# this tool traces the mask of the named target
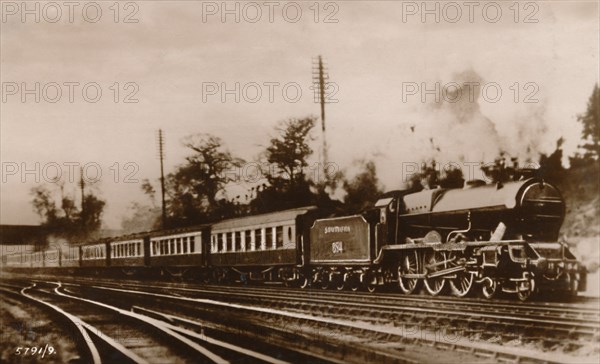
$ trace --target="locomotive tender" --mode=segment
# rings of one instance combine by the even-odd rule
[[[207,282],[261,281],[282,282],[288,285],[357,290],[362,287],[372,291],[384,286],[396,288],[405,294],[417,293],[422,286],[430,295],[437,295],[449,290],[455,296],[466,296],[478,288],[486,298],[492,298],[499,292],[515,293],[523,301],[535,293],[547,290],[571,294],[585,290],[586,272],[564,243],[558,242],[559,230],[565,216],[565,203],[557,188],[536,177],[517,181],[494,184],[469,183],[462,189],[441,189],[392,191],[381,197],[370,210],[358,215],[327,218],[320,218],[324,212],[312,206],[253,216],[230,219],[212,224],[176,230],[142,233],[64,249],[53,248],[44,252],[16,253],[6,257],[4,266],[10,269],[42,269],[49,271],[68,269],[85,274],[126,274],[155,278],[163,275],[192,277]]]

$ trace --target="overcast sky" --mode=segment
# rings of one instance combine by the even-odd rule
[[[460,163],[492,160],[500,149],[524,160],[552,151],[558,138],[564,136],[566,153],[574,153],[581,131],[575,115],[585,111],[587,101],[598,78],[599,30],[598,1],[476,2],[470,8],[463,3],[428,2],[429,9],[439,9],[439,22],[432,13],[422,18],[422,2],[374,1],[296,2],[285,7],[285,2],[226,3],[232,14],[225,14],[221,2],[179,1],[137,1],[120,4],[118,13],[112,1],[78,2],[70,19],[68,6],[55,7],[39,2],[39,23],[33,14],[23,14],[20,2],[2,1],[1,46],[1,143],[2,175],[0,223],[5,224],[34,224],[40,221],[32,210],[30,190],[36,186],[36,172],[23,175],[23,167],[33,170],[38,162],[40,183],[54,174],[54,162],[62,167],[63,180],[69,175],[69,162],[99,164],[103,176],[93,187],[107,202],[105,224],[117,229],[132,200],[145,201],[135,180],[159,177],[155,130],[162,128],[166,135],[166,173],[172,171],[188,154],[180,140],[194,133],[210,133],[220,137],[234,154],[252,162],[266,146],[276,124],[282,120],[320,114],[311,89],[313,58],[321,53],[326,61],[335,101],[326,106],[330,160],[343,169],[351,169],[354,160],[365,158],[376,160],[382,182],[388,190],[402,186],[402,163],[419,162],[427,157]],[[421,95],[421,87],[448,89],[466,82],[478,82],[472,101],[464,88],[460,97],[434,104],[434,94]],[[234,94],[222,95],[222,85],[233,91],[239,82],[239,103]],[[76,196],[76,184],[66,182],[64,192]],[[38,82],[40,102],[22,88],[33,90]],[[93,103],[98,87],[103,94]],[[274,92],[269,101],[269,84]],[[69,86],[74,92],[70,103]],[[86,170],[93,178],[94,168]],[[259,84],[262,95],[255,95]],[[59,84],[62,94],[55,94]]]

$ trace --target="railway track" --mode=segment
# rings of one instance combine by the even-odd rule
[[[169,320],[158,320],[151,316],[126,310],[100,301],[73,295],[63,288],[60,283],[44,282],[36,282],[20,290],[21,295],[38,304],[43,305],[53,310],[55,315],[59,315],[70,322],[81,352],[85,362],[96,363],[163,363],[208,362],[222,363],[235,362],[287,363],[287,361],[247,348],[211,337],[203,330],[199,333],[194,330],[170,323]],[[309,357],[294,352],[290,359],[305,360]],[[210,332],[217,335],[216,329]],[[4,286],[4,291],[9,287]]]
[[[584,305],[552,304],[530,304],[503,301],[493,302],[474,299],[454,299],[449,297],[405,296],[382,294],[362,294],[313,290],[302,290],[277,288],[229,286],[179,287],[170,286],[169,291],[197,297],[214,298],[256,305],[267,305],[281,309],[296,310],[304,310],[310,306],[317,313],[319,305],[338,306],[333,310],[327,306],[326,315],[335,315],[337,311],[342,311],[337,315],[342,318],[350,315],[357,316],[363,319],[388,320],[392,322],[401,322],[406,315],[445,319],[454,316],[456,325],[461,319],[468,320],[470,326],[478,325],[509,326],[513,329],[519,328],[535,334],[535,330],[559,334],[545,339],[550,342],[567,339],[597,339],[600,333],[600,309]],[[139,285],[127,283],[112,286],[120,287],[141,288],[161,291],[164,287],[153,285]],[[528,333],[515,330],[514,336]]]
[[[153,288],[146,286],[143,293],[139,289],[108,287],[104,285],[92,288],[100,291],[123,294],[127,297],[140,296],[158,298],[168,301],[170,306],[178,306],[193,303],[204,305],[214,305],[218,307],[243,311],[248,315],[258,314],[262,320],[278,316],[275,320],[286,321],[288,325],[294,325],[298,328],[305,327],[320,327],[341,335],[349,332],[354,335],[384,338],[388,341],[415,342],[441,348],[451,349],[461,352],[468,352],[483,358],[492,358],[496,361],[517,362],[564,362],[576,359],[587,360],[562,353],[544,353],[522,349],[527,340],[521,338],[519,347],[507,347],[465,339],[464,331],[478,332],[484,334],[493,328],[488,322],[484,329],[473,327],[460,331],[449,328],[457,326],[457,318],[443,323],[437,320],[449,316],[447,312],[436,312],[437,316],[432,316],[429,309],[418,321],[413,320],[420,315],[414,313],[420,310],[401,308],[405,311],[412,310],[408,316],[394,316],[397,312],[389,313],[392,308],[384,305],[367,304],[353,305],[347,302],[333,301],[321,298],[292,297],[287,290],[280,297],[272,290],[265,288],[240,288],[245,294],[240,296],[240,292],[227,292],[228,302],[205,298],[199,298],[195,296],[205,294],[204,290],[187,288],[183,289],[169,289],[169,293],[147,292]],[[453,314],[459,313],[464,316],[464,320],[472,324],[478,322],[477,313],[473,314],[468,317],[466,313],[455,310]],[[256,298],[260,292],[260,307],[256,302],[248,303],[248,295]],[[506,328],[514,326],[513,318],[508,318],[501,326]],[[506,344],[506,338],[513,339],[511,333],[504,333],[504,341],[500,344]],[[244,303],[231,303],[236,298],[244,297]],[[541,340],[530,335],[529,340]],[[535,320],[531,319],[528,324],[533,326]],[[277,300],[279,304],[273,304],[272,300]],[[224,292],[216,292],[223,297]],[[568,345],[577,345],[576,341]]]
[[[168,306],[189,308],[191,302],[207,305],[232,304],[250,315],[259,315],[261,320],[295,322],[296,328],[309,327],[342,335],[348,333],[366,338],[370,336],[393,342],[412,343],[463,352],[468,352],[483,358],[491,358],[495,361],[543,362],[588,361],[594,362],[598,357],[598,344],[599,316],[598,309],[582,304],[544,303],[539,305],[506,301],[492,302],[473,299],[455,299],[448,297],[401,296],[386,294],[368,294],[313,290],[299,290],[280,287],[265,287],[172,285],[102,282],[98,282],[94,290],[129,297],[150,297],[168,302]],[[571,355],[580,347],[595,343],[595,355],[584,357]],[[151,312],[159,319],[163,319],[171,313],[140,306],[136,310]],[[85,280],[69,280],[74,290]],[[535,350],[522,350],[525,346]],[[391,361],[401,361],[401,356]],[[190,317],[199,317],[195,312]],[[386,359],[393,357],[393,352]]]

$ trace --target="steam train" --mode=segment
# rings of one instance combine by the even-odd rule
[[[321,210],[313,206],[226,220],[211,224],[176,230],[141,233],[68,248],[54,248],[37,252],[18,252],[5,257],[4,269],[19,270],[43,269],[50,272],[69,270],[72,274],[122,274],[156,278],[167,276],[189,277],[203,281],[221,283],[267,281],[305,288],[312,287],[357,290],[363,288],[372,292],[383,287],[396,289],[405,294],[417,293],[423,288],[429,295],[438,295],[448,291],[459,298],[478,291],[488,299],[500,292],[516,294],[520,300],[527,300],[536,292],[549,291],[574,295],[586,287],[586,270],[563,243],[558,242],[559,230],[565,216],[565,203],[556,187],[536,177],[493,185],[471,182],[461,189],[437,189],[391,191],[382,196],[371,209],[356,215],[326,218]]]

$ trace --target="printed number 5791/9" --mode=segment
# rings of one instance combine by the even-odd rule
[[[47,353],[49,355],[56,354],[54,347],[47,344],[43,347],[17,347],[16,352],[15,350],[15,355],[41,355],[42,359]]]

